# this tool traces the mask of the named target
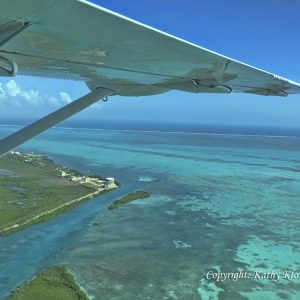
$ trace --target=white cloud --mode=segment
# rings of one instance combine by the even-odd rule
[[[45,97],[44,97],[46,101],[47,102],[55,106],[64,105],[68,104],[73,101],[72,100],[68,93],[64,92],[60,92],[58,96],[58,97],[53,96],[45,95]]]
[[[13,97],[15,97],[21,93],[21,89],[20,86],[18,86],[15,80],[10,80],[9,82],[5,84],[5,89],[8,95],[8,96]]]
[[[58,105],[59,104],[59,100],[55,97],[54,96],[50,96],[46,95],[45,97],[48,101],[50,104],[54,105]]]
[[[71,102],[72,102],[72,100],[70,96],[65,92],[61,92],[59,93],[60,99],[61,101],[67,103],[67,104]]]
[[[0,83],[0,100],[3,99],[1,100],[6,99],[7,95],[6,97],[6,92],[4,88],[2,87],[2,83]]]
[[[39,92],[35,90],[31,90],[29,91],[23,91],[22,94],[21,94],[24,99],[28,102],[34,105],[36,105],[40,104],[41,100],[39,94]]]
[[[0,84],[0,96],[1,104],[4,105],[9,105],[15,107],[22,107],[27,104],[34,105],[34,106],[39,105],[43,102],[40,96],[38,91],[34,90],[24,90],[19,86],[15,80],[11,80],[4,84]]]
[[[62,91],[56,96],[46,94],[42,95],[36,90],[31,89],[29,90],[24,89],[19,85],[18,85],[16,81],[12,79],[5,84],[0,84],[0,105],[7,105],[15,107],[36,106],[34,107],[41,106],[49,106],[49,104],[52,106],[60,106],[65,105],[73,101],[67,92]]]
[[[67,104],[71,103],[73,100],[69,94],[64,91],[60,91],[57,95],[41,94],[38,90],[32,89],[25,89],[20,85],[13,79],[4,84],[0,83],[0,107],[15,108],[21,109],[25,108],[37,111],[39,109],[44,109],[48,108],[54,110],[58,108]],[[103,102],[99,101],[90,107],[90,111],[99,111],[103,109]]]

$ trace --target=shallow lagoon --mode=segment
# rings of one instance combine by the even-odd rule
[[[179,299],[297,299],[300,291],[300,279],[254,279],[254,271],[266,272],[274,270],[279,273],[289,270],[300,271],[300,237],[299,233],[300,217],[300,137],[273,137],[120,131],[54,129],[22,147],[22,150],[46,153],[57,162],[90,174],[114,177],[123,184],[120,190],[84,204],[50,222],[34,226],[7,238],[0,238],[0,280],[1,300],[6,298],[10,290],[28,280],[39,270],[53,264],[67,264],[90,295],[98,299]],[[151,198],[131,203],[113,212],[107,210],[107,205],[121,195],[141,188],[153,194]],[[218,272],[248,272],[250,279],[229,280],[218,282],[206,279],[205,274],[211,270]],[[0,132],[4,134],[9,128],[1,127]]]

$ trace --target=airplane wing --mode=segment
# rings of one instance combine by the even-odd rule
[[[0,0],[0,76],[12,76],[19,74],[44,77],[61,78],[85,81],[91,92],[5,138],[0,141],[0,157],[4,154],[53,126],[63,121],[99,100],[111,95],[142,96],[163,93],[174,89],[196,93],[224,93],[239,92],[263,95],[284,96],[300,92],[300,85],[289,80],[242,63],[142,24],[83,0]]]
[[[130,96],[139,96],[163,93],[173,89],[196,93],[221,93],[240,92],[264,95],[284,96],[300,92],[300,85],[294,82],[237,61],[165,33],[83,0],[0,0],[0,75],[14,75],[18,68],[18,74],[46,77],[71,79],[85,81],[91,89],[98,86],[109,88],[119,95]]]

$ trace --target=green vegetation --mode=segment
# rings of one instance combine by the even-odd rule
[[[126,204],[126,203],[141,199],[147,198],[151,196],[150,193],[143,191],[136,191],[138,192],[131,193],[125,196],[120,199],[113,202],[108,208],[110,210],[114,210],[118,208],[122,205]]]
[[[56,266],[44,271],[40,272],[31,282],[24,286],[15,290],[10,297],[9,300],[56,300],[60,299],[67,300],[88,300],[87,295],[82,291],[80,289],[76,282],[74,277],[67,269],[63,267]]]
[[[105,187],[104,180],[97,177],[87,177],[75,171],[59,166],[45,156],[24,154],[18,153],[8,154],[0,159],[0,234],[5,235],[24,228],[30,225],[48,220],[66,211],[84,201],[111,190]]]

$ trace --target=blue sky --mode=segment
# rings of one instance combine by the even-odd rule
[[[150,1],[132,0],[128,1],[110,0],[96,0],[92,2],[164,31],[225,55],[290,79],[300,82],[300,41],[299,36],[300,20],[299,16],[300,4],[298,0],[281,1],[267,0],[257,0],[247,1],[229,0],[225,1],[217,0],[206,1],[190,0],[181,1],[177,0]],[[220,95],[194,94],[175,91],[166,94],[148,97],[138,98],[112,97],[110,101],[90,108],[76,116],[74,120],[95,119],[118,121],[149,121],[158,122],[239,125],[271,126],[282,127],[300,127],[300,95],[294,95],[287,98],[255,96],[242,94]],[[1,78],[0,111],[0,122],[4,123],[9,119],[35,119],[88,92],[84,84],[77,82],[18,76],[12,79]]]

